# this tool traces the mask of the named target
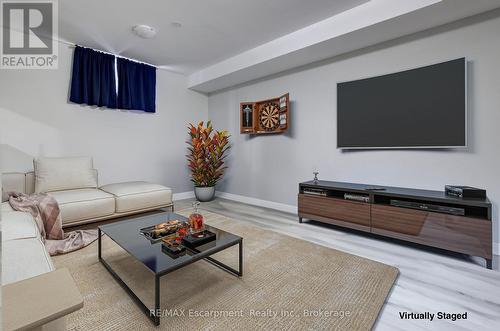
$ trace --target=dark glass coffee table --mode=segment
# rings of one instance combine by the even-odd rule
[[[153,243],[139,233],[140,229],[174,219],[187,221],[186,217],[170,212],[164,212],[156,214],[136,217],[131,219],[105,225],[98,226],[98,257],[100,261],[157,327],[160,323],[160,277],[202,259],[238,277],[242,277],[242,260],[243,238],[222,230],[206,225],[206,229],[216,234],[216,240],[194,248],[187,248],[186,253],[180,256],[171,257],[162,251],[162,242]],[[101,234],[105,234],[128,253],[144,265],[155,276],[155,305],[154,310],[147,307],[109,264],[102,258],[101,245]],[[210,256],[235,245],[239,245],[238,271]]]

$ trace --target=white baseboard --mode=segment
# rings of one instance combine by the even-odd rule
[[[194,198],[194,191],[187,191],[189,192],[174,193],[172,198],[174,202],[175,201],[187,199]]]
[[[215,196],[226,199],[240,202],[248,204],[277,210],[294,214],[297,214],[298,210],[296,206],[275,202],[254,198],[240,195],[217,191]]]

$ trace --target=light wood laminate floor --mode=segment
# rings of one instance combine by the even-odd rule
[[[374,328],[378,330],[500,330],[500,284],[499,259],[496,255],[493,262],[494,271],[484,268],[484,259],[472,258],[459,254],[453,254],[416,245],[409,245],[402,242],[344,229],[311,221],[300,224],[296,215],[218,198],[211,202],[201,204],[201,209],[221,214],[239,222],[247,223],[284,234],[395,266],[400,269],[400,274]],[[429,312],[437,315],[438,312],[461,313],[467,312],[467,320],[433,320],[401,319],[399,315],[404,312],[424,313]],[[176,210],[191,208],[192,199],[178,201],[174,204]]]

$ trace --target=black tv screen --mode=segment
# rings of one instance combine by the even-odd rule
[[[460,59],[391,74],[337,84],[337,147],[345,149],[358,148],[437,148],[466,147],[466,58]]]

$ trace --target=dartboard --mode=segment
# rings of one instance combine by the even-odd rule
[[[260,124],[263,129],[267,131],[272,131],[278,128],[279,124],[279,109],[277,104],[271,103],[267,103],[260,108],[259,117]]]

